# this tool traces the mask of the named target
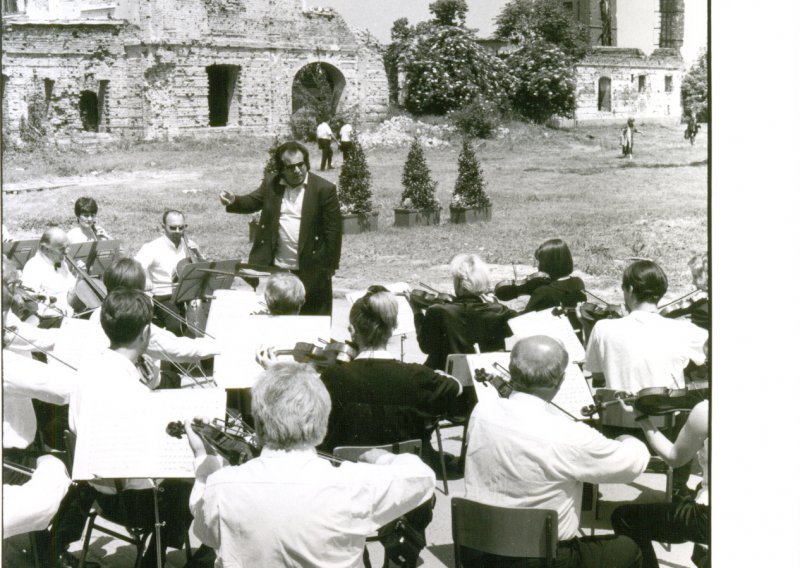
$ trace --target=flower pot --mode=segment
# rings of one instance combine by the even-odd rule
[[[395,226],[400,227],[409,227],[433,225],[438,225],[440,221],[440,216],[441,208],[423,210],[417,209],[394,208],[395,220]]]
[[[378,228],[378,211],[371,212],[362,214],[354,213],[342,215],[342,228],[343,234],[357,234],[365,232],[376,231]]]
[[[492,207],[491,205],[480,207],[458,207],[451,205],[450,208],[450,222],[456,224],[472,223],[482,221],[490,221],[492,217]]]

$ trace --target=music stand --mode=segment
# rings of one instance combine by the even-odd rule
[[[89,241],[70,245],[67,250],[67,256],[74,261],[83,261],[85,265],[85,271],[91,276],[97,276],[101,277],[105,271],[114,261],[119,254],[121,246],[121,241],[117,240],[103,240],[99,241]]]
[[[40,239],[34,239],[30,240],[26,240],[12,241],[3,243],[3,254],[16,265],[19,270],[23,269],[25,265],[36,252],[38,250]]]
[[[221,261],[195,262],[185,265],[178,279],[171,301],[176,304],[197,299],[208,299],[213,295],[213,291],[219,289],[230,289],[234,278],[238,260],[225,260]]]

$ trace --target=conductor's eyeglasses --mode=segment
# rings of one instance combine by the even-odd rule
[[[298,170],[302,171],[306,166],[305,162],[301,161],[293,164],[286,164],[284,165],[284,169],[289,171],[294,170]]]

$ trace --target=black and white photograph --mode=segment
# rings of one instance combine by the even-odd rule
[[[760,359],[788,367],[798,339],[777,282],[792,283],[794,252],[781,253],[798,210],[795,147],[797,68],[781,59],[796,8],[770,13],[773,28],[758,26],[743,7],[689,0],[2,0],[2,228],[3,568],[505,567],[616,568],[779,566],[799,525],[791,404],[798,386]],[[781,312],[782,327],[766,338],[757,311]],[[758,510],[743,512],[766,485]]]

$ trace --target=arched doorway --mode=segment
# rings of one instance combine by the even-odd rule
[[[611,112],[612,108],[611,79],[607,77],[600,77],[598,84],[598,111]]]
[[[319,118],[327,120],[335,114],[346,85],[346,81],[341,71],[333,65],[323,62],[315,62],[303,66],[294,76],[292,87],[292,114],[296,113],[302,109],[313,112]]]
[[[92,91],[81,91],[79,98],[79,112],[83,130],[93,132],[97,132],[100,119],[100,109],[98,95]]]

